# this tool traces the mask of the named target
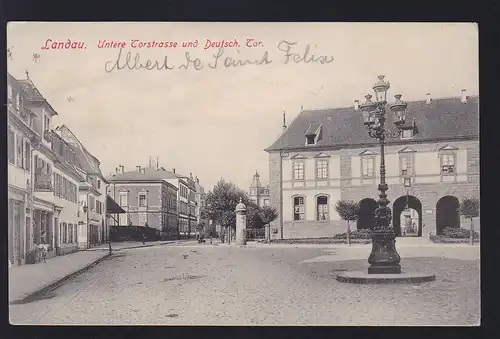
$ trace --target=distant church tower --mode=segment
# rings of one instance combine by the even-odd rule
[[[260,180],[260,176],[257,171],[256,171],[253,177],[251,186],[249,188],[249,198],[260,207],[267,205],[269,205],[269,189],[267,185],[263,185]]]

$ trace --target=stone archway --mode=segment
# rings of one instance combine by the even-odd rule
[[[460,203],[458,198],[454,196],[445,196],[438,200],[436,207],[436,234],[441,234],[443,230],[447,227],[460,228],[460,222],[459,207]]]
[[[371,198],[364,198],[359,203],[359,214],[357,224],[357,230],[364,229],[372,229],[374,225],[374,214],[375,210],[378,206],[376,201]]]
[[[393,206],[393,226],[396,236],[401,236],[401,216],[407,207],[411,210],[414,210],[416,214],[417,220],[414,221],[418,224],[415,226],[416,232],[416,236],[421,237],[422,235],[422,205],[419,199],[413,196],[409,195],[405,195],[400,197],[394,201]]]

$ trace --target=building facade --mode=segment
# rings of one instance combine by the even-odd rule
[[[70,151],[73,155],[75,164],[79,172],[83,178],[79,186],[78,199],[79,203],[78,238],[78,247],[83,249],[99,245],[109,240],[109,229],[106,215],[107,205],[106,186],[108,183],[101,171],[100,166],[100,161],[88,151],[66,124],[55,128],[55,132],[62,141],[69,146]]]
[[[32,163],[33,146],[41,142],[41,136],[34,131],[35,115],[25,104],[26,98],[21,85],[15,78],[8,74],[8,101],[7,106],[8,116],[7,120],[8,124],[7,138],[8,154],[8,257],[11,263],[21,264],[25,262],[27,252],[33,248],[33,229],[32,225],[33,211],[33,186],[34,174]]]
[[[249,198],[256,204],[260,207],[266,206],[270,205],[269,193],[269,189],[268,185],[262,184],[260,180],[260,176],[257,171],[253,176],[252,183],[249,188]]]
[[[266,150],[269,154],[270,174],[270,203],[281,213],[272,226],[272,237],[295,238],[326,237],[346,231],[346,222],[341,220],[335,210],[337,200],[352,200],[360,203],[360,215],[356,225],[357,229],[371,228],[374,223],[373,216],[379,192],[377,188],[380,178],[380,148],[377,142],[369,137],[363,125],[362,112],[353,108],[342,108],[313,111],[303,111],[281,135],[275,143]],[[468,227],[457,211],[461,197],[479,196],[479,96],[467,97],[464,90],[462,96],[457,98],[431,99],[429,95],[425,101],[409,102],[406,123],[400,138],[387,140],[385,159],[390,206],[392,210],[392,225],[397,235],[427,236],[431,233],[438,234],[446,227]],[[388,116],[388,125],[392,127],[393,117]]]
[[[156,229],[159,236],[166,239],[178,239],[178,191],[177,187],[166,180],[163,172],[153,168],[142,168],[138,165],[136,171],[125,172],[122,165],[116,173],[107,179],[110,184],[108,187],[108,195],[116,201],[126,213],[119,214],[117,222],[113,222],[113,225],[126,227],[131,225],[134,226],[150,227]]]
[[[58,114],[41,94],[29,77],[19,81],[8,73],[8,122],[9,202],[8,206],[9,234],[9,258],[17,264],[23,264],[37,245],[44,244],[48,245],[47,257],[76,251],[76,229],[78,221],[78,207],[77,194],[79,181],[83,179],[76,170],[74,156],[70,151],[63,154],[54,141],[55,135],[52,129],[52,117]]]

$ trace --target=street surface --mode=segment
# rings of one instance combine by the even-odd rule
[[[422,249],[422,257],[402,258],[403,271],[417,271],[436,274],[437,281],[418,285],[363,285],[340,283],[335,280],[335,272],[346,270],[367,270],[367,260],[356,253],[369,249],[345,248],[340,250],[290,246],[274,247],[262,246],[243,248],[228,245],[186,244],[123,250],[38,300],[29,303],[10,306],[11,324],[158,324],[243,325],[247,324],[372,325],[478,325],[480,317],[479,259],[466,247],[441,247],[435,257],[429,256],[429,249]],[[412,255],[418,252],[419,248],[413,248]]]

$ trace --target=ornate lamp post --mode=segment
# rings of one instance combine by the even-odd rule
[[[390,131],[386,126],[387,91],[390,87],[390,83],[384,80],[385,76],[381,75],[377,77],[380,80],[373,85],[376,101],[371,101],[372,95],[365,95],[366,101],[359,106],[363,112],[364,125],[367,127],[369,136],[379,141],[380,145],[381,162],[380,167],[380,183],[378,186],[379,193],[378,207],[375,211],[375,223],[372,235],[372,250],[368,260],[370,264],[368,271],[369,274],[401,274],[400,257],[396,250],[395,243],[395,234],[393,229],[390,225],[391,221],[391,211],[388,205],[390,201],[387,198],[388,186],[386,182],[385,153],[385,145],[386,139],[398,137],[401,135],[405,121],[407,104],[401,100],[401,94],[395,95],[395,102],[387,106],[395,115],[394,123],[396,128],[395,132]]]

